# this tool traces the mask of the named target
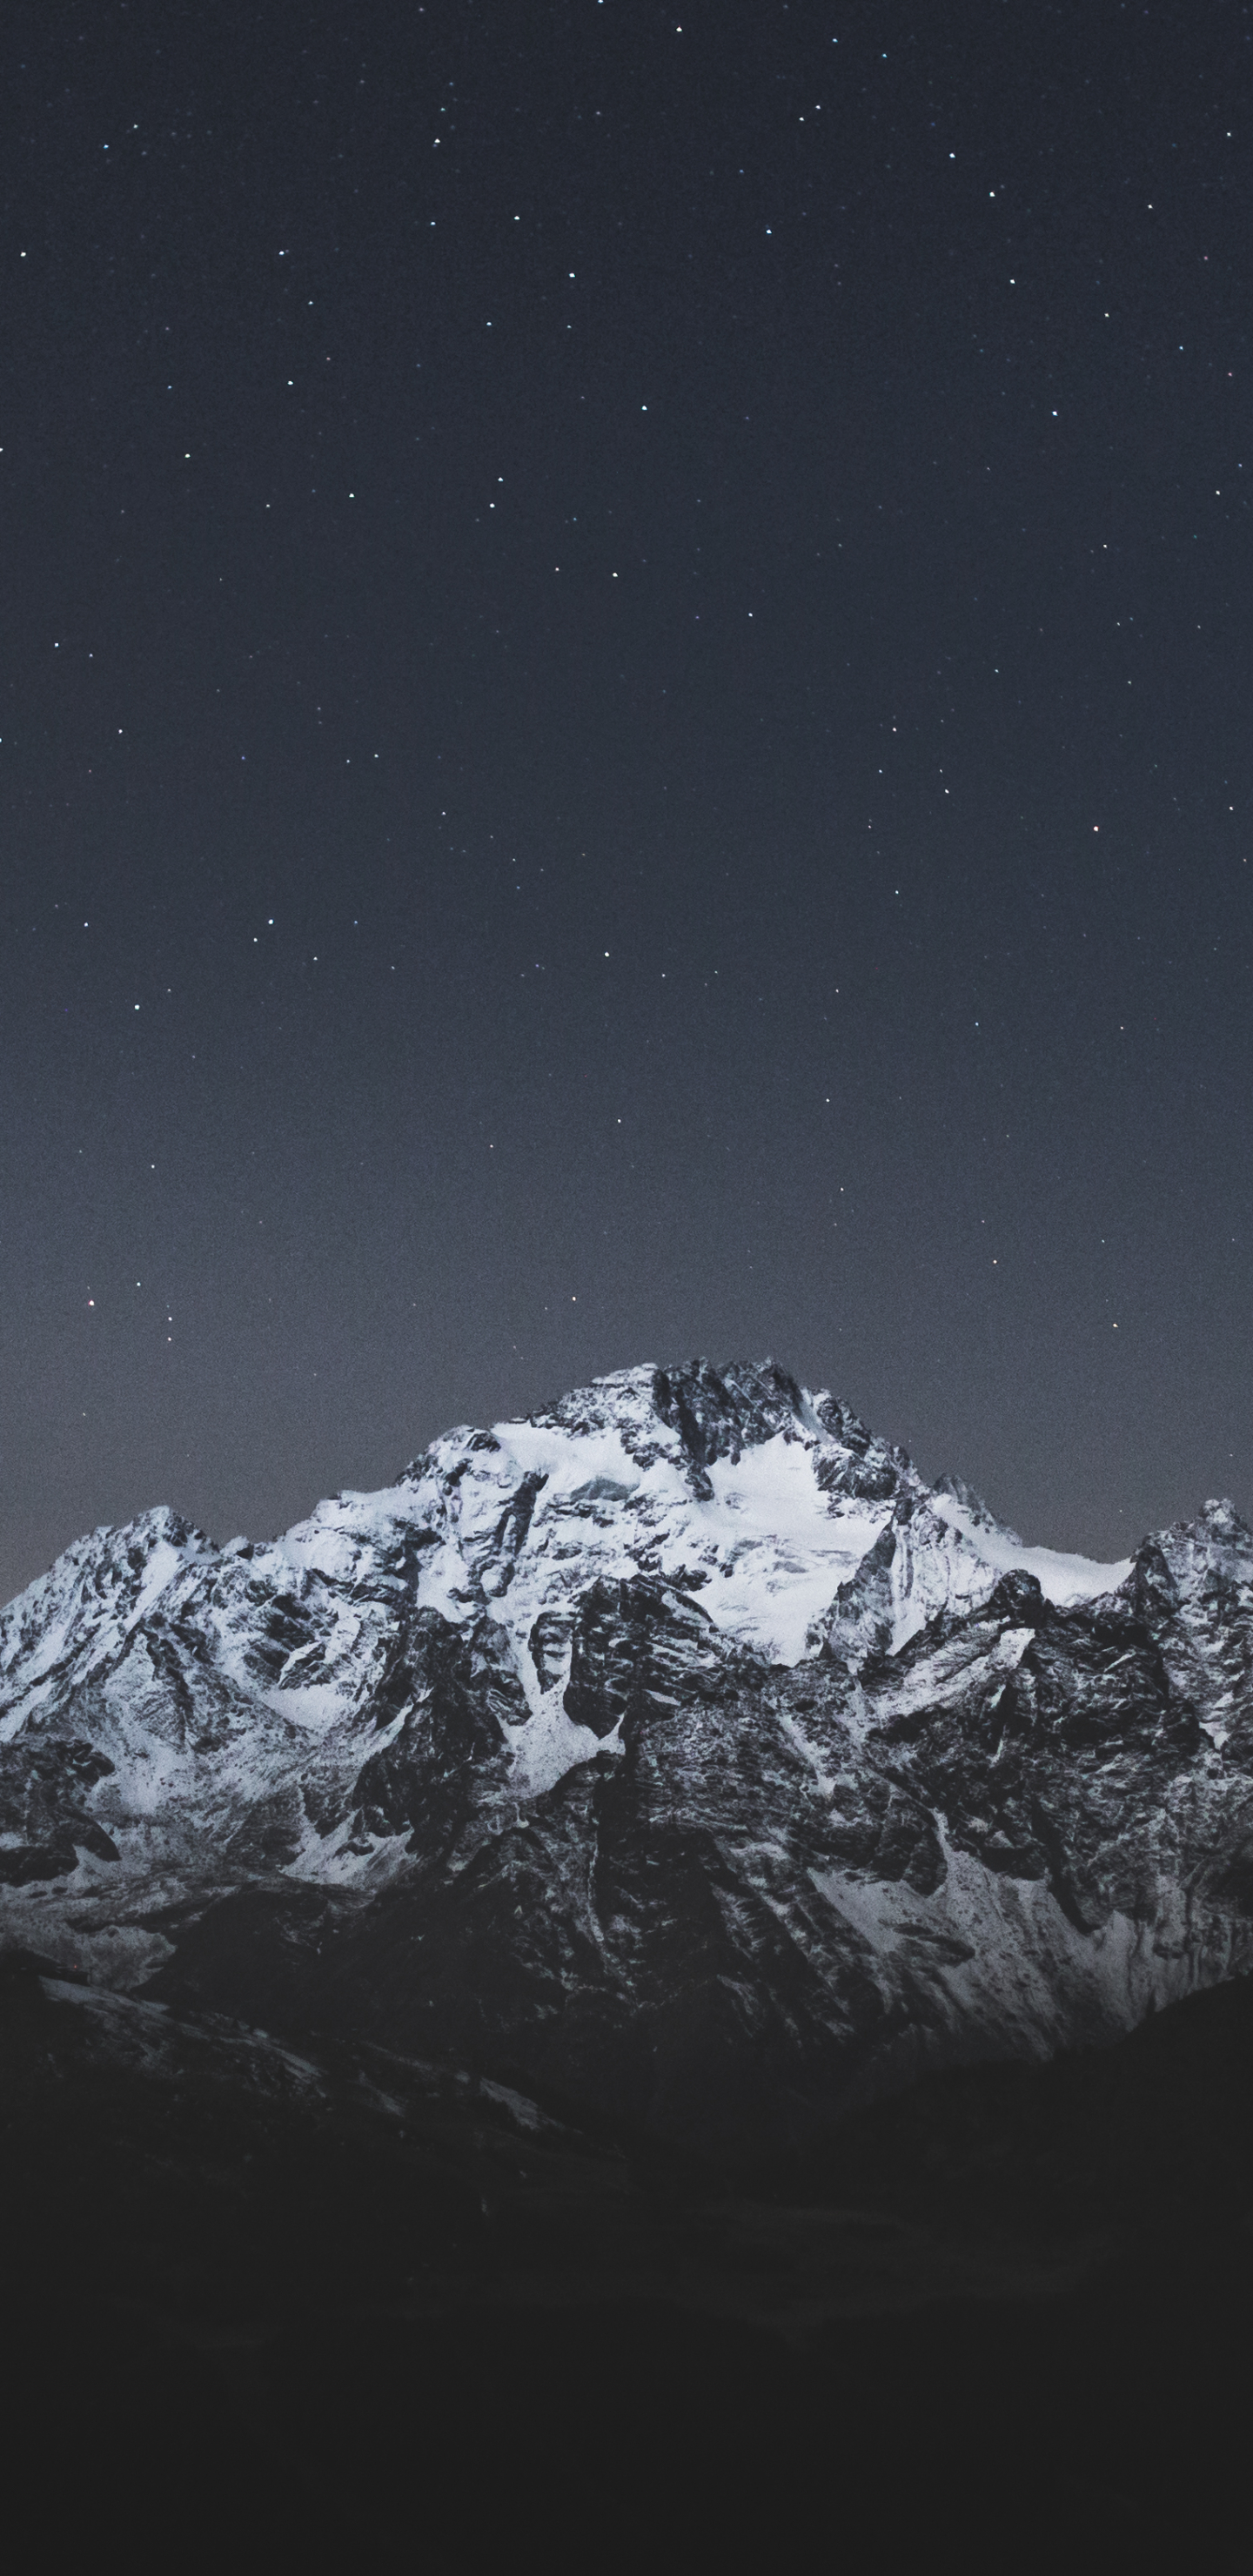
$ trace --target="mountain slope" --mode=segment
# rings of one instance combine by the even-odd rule
[[[1153,2007],[1253,1964],[1253,1538],[1226,1504],[1107,1567],[1024,1545],[959,1483],[934,1487],[830,1396],[811,1397],[772,1364],[622,1372],[522,1422],[450,1433],[381,1494],[340,1496],[272,1544],[217,1547],[164,1510],[81,1542],[0,1616],[0,1935],[115,1985],[297,2031],[312,2024],[462,2063],[674,2137],[788,2140],[925,2065],[1114,2038]]]

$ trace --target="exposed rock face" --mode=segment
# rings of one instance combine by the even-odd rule
[[[935,1489],[829,1396],[809,1397],[773,1363],[715,1371],[704,1363],[610,1377],[523,1422],[449,1434],[382,1494],[341,1496],[273,1544],[220,1549],[165,1510],[82,1541],[0,1616],[0,1938],[83,1968],[99,1983],[214,2006],[286,2031],[316,2025],[463,2064],[675,2137],[787,2139],[928,2064],[1112,2039],[1160,2003],[1253,1965],[1253,1537],[1226,1503],[1108,1567],[1024,1546],[955,1480]]]

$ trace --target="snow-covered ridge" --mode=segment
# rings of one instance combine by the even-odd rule
[[[494,1700],[514,1796],[535,1796],[617,1736],[600,1737],[568,1712],[567,1695],[579,1609],[598,1588],[650,1584],[687,1600],[725,1646],[777,1667],[823,1653],[856,1667],[869,1651],[896,1653],[937,1613],[966,1611],[987,1599],[1007,1569],[1033,1573],[1049,1601],[1073,1603],[1114,1588],[1129,1569],[1026,1547],[962,1486],[929,1489],[910,1463],[825,1392],[810,1395],[770,1361],[751,1367],[634,1368],[606,1378],[525,1419],[451,1431],[384,1490],[338,1495],[273,1542],[216,1545],[163,1508],[80,1541],[0,1615],[0,1747],[26,1730],[85,1723],[119,1771],[119,1796],[102,1785],[91,1805],[113,1837],[132,1835],[137,1814],[160,1840],[210,1804],[282,1800],[284,1782],[303,1783],[286,1866],[352,1876],[361,1858],[347,1826],[331,1838],[308,1820],[310,1763],[341,1785],[360,1769],[363,1731],[397,1730],[406,1708],[380,1702],[404,1626],[422,1612],[481,1639],[498,1670]]]
[[[702,1609],[722,1632],[769,1661],[793,1664],[820,1645],[819,1624],[894,1522],[928,1513],[911,1552],[933,1562],[896,1596],[892,1644],[899,1647],[937,1608],[974,1604],[1011,1568],[1034,1573],[1046,1598],[1062,1605],[1115,1589],[1130,1567],[1027,1546],[959,1490],[931,1492],[904,1456],[877,1442],[828,1396],[793,1387],[771,1363],[718,1377],[704,1362],[695,1364],[706,1392],[749,1380],[755,1403],[724,1402],[702,1457],[682,1424],[666,1418],[657,1388],[684,1382],[646,1365],[596,1382],[549,1412],[448,1435],[393,1488],[338,1497],[274,1544],[295,1566],[343,1580],[370,1547],[389,1546],[406,1523],[437,1540],[422,1562],[417,1597],[456,1622],[489,1602],[519,1647],[519,1668],[527,1682],[525,1646],[535,1617],[559,1608],[590,1581],[651,1576],[698,1595]]]
[[[523,1420],[452,1431],[377,1494],[341,1493],[277,1539],[219,1547],[164,1509],[80,1541],[0,1616],[0,1935],[107,1985],[201,1999],[255,2022],[285,1993],[295,2020],[341,2019],[400,2049],[496,2052],[494,2073],[618,2100],[628,2065],[640,2112],[676,2134],[713,2117],[691,2041],[693,1927],[698,1927],[707,2044],[754,2087],[755,2032],[791,2053],[802,2094],[829,2103],[934,2058],[1092,2044],[1148,2007],[1253,1963],[1253,1533],[1221,1502],[1112,1565],[1025,1545],[956,1479],[933,1485],[827,1392],[807,1393],[771,1362],[716,1370],[703,1363],[610,1376]]]
[[[690,1595],[724,1637],[769,1662],[791,1665],[846,1635],[858,1591],[875,1589],[882,1644],[894,1652],[939,1610],[974,1607],[1011,1568],[1033,1573],[1048,1601],[1073,1604],[1117,1587],[1130,1568],[1026,1546],[961,1487],[929,1489],[903,1454],[876,1440],[825,1392],[809,1395],[770,1362],[719,1374],[703,1362],[682,1373],[639,1366],[576,1391],[549,1412],[445,1435],[390,1488],[340,1494],[271,1543],[216,1546],[164,1508],[78,1542],[0,1615],[0,1735],[113,1665],[148,1621],[196,1618],[222,1675],[295,1726],[318,1729],[347,1714],[384,1639],[390,1606],[415,1602],[457,1625],[489,1613],[508,1635],[521,1688],[536,1718],[560,1683],[532,1650],[536,1621],[558,1628],[591,1583],[653,1579]],[[307,1636],[296,1618],[287,1652],[256,1661],[257,1610],[282,1602],[314,1612]]]

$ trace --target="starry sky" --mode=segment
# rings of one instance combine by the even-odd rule
[[[167,1500],[220,1539],[279,1528],[343,1485],[379,1485],[445,1426],[520,1410],[637,1360],[774,1355],[908,1446],[927,1473],[963,1473],[1028,1537],[1110,1555],[1222,1491],[1250,1509],[1251,357],[1253,10],[1232,0],[975,0],[960,10],[889,0],[331,0],[331,5],[13,0],[0,31],[0,623],[0,1460],[0,1596],[87,1528]]]

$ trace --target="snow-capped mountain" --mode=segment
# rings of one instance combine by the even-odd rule
[[[289,2031],[316,2023],[473,2065],[683,2135],[731,2120],[783,2135],[926,2062],[981,2053],[1036,2053],[1125,2030],[1154,2004],[1252,1965],[1253,1538],[1226,1504],[1110,1566],[1023,1545],[958,1481],[933,1488],[830,1395],[809,1396],[774,1364],[715,1369],[623,1371],[526,1420],[450,1433],[379,1494],[343,1494],[273,1543],[216,1546],[165,1509],[79,1542],[0,1616],[0,1936],[131,1992],[209,2003]]]

